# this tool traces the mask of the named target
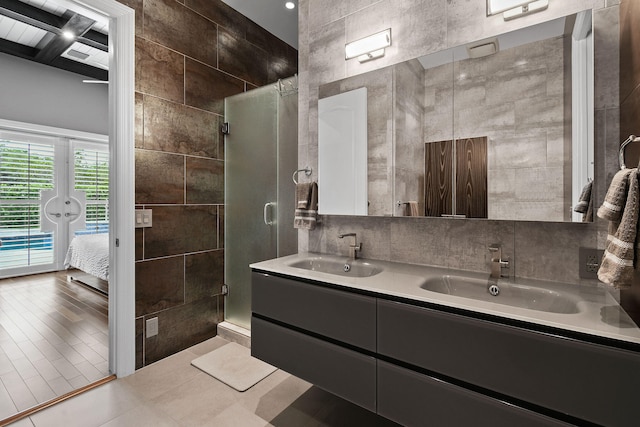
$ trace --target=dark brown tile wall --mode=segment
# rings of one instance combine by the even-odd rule
[[[136,149],[135,203],[137,208],[153,209],[153,227],[136,230],[136,368],[144,366],[216,335],[216,325],[224,319],[224,300],[221,291],[224,278],[224,140],[220,132],[224,111],[224,98],[292,75],[297,72],[297,51],[219,0],[119,0],[136,11],[135,145]],[[159,335],[145,339],[145,321],[158,316]]]
[[[640,29],[637,24],[640,20],[640,2],[633,0],[622,0],[620,6],[620,134],[620,139],[625,139],[629,134],[640,135],[640,55]],[[640,274],[636,274],[634,285],[630,289],[621,291],[621,304],[639,326],[640,324]],[[630,160],[629,167],[635,166],[635,159]],[[629,157],[633,157],[633,152],[628,150]],[[636,158],[638,150],[635,150]]]
[[[637,24],[640,19],[640,2],[631,0],[622,0],[620,6],[620,100],[621,104],[620,119],[620,136],[625,139],[629,134],[640,135],[640,55],[640,29]]]

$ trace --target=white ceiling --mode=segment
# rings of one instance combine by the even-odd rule
[[[298,49],[298,0],[291,0],[296,5],[295,9],[291,10],[285,8],[285,0],[222,0],[222,1],[270,32],[293,47]]]

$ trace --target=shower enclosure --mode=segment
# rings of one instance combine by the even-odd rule
[[[297,76],[284,80],[225,99],[225,124],[227,131],[225,138],[225,212],[224,216],[225,280],[229,290],[225,302],[225,321],[249,329],[251,312],[250,263],[297,253],[297,234],[293,227],[295,187],[291,175],[297,168]]]

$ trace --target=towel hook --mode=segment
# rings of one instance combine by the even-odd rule
[[[307,176],[310,176],[312,173],[312,168],[308,166],[305,166],[305,168],[294,171],[292,177],[294,184],[298,184],[297,178],[297,174],[300,172],[305,172],[306,177]]]

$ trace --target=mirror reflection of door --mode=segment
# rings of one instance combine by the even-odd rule
[[[108,277],[100,272],[108,272],[108,200],[109,196],[108,89],[106,84],[82,83],[108,80],[108,21],[97,18],[95,12],[85,17],[81,8],[69,10],[69,2],[18,0],[3,1],[3,10],[12,10],[11,16],[0,14],[0,88],[6,101],[0,107],[0,347],[0,421],[32,409],[109,376]],[[104,240],[103,248],[89,255],[101,259],[102,268],[89,273],[77,268],[77,260],[69,256],[73,242],[82,237]],[[36,18],[60,23],[73,22],[73,29],[82,37],[63,43],[59,35],[30,24]],[[97,246],[80,246],[74,253],[81,259]]]

